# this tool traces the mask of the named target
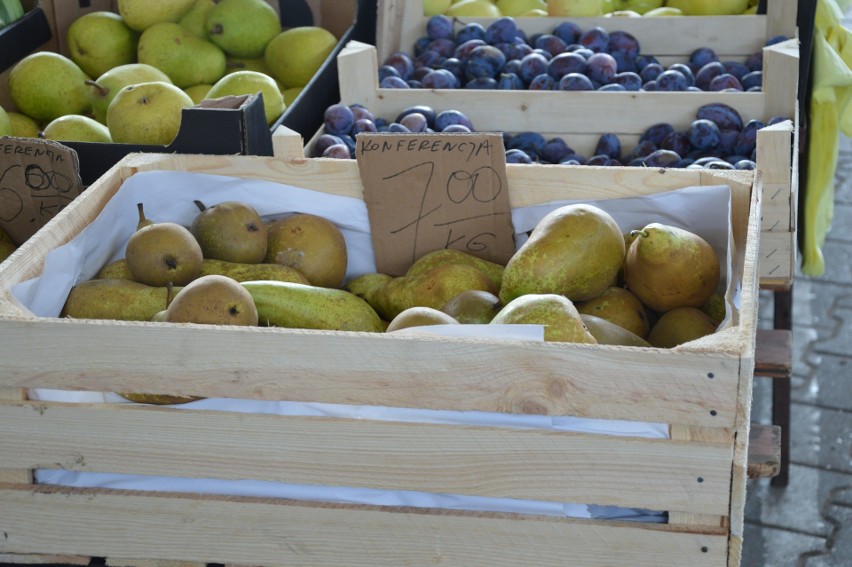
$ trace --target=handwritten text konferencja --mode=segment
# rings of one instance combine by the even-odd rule
[[[436,137],[432,140],[428,137],[413,138],[392,136],[385,140],[369,139],[358,139],[359,148],[362,153],[373,152],[385,153],[390,152],[428,152],[432,153],[447,152],[458,152],[467,155],[468,160],[481,154],[490,155],[492,144],[490,140],[463,141],[447,140]]]

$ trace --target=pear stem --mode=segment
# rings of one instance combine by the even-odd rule
[[[631,236],[635,238],[635,237],[639,236],[644,237],[648,237],[648,235],[647,231],[643,230],[632,230],[630,233]]]
[[[166,285],[166,310],[169,307],[173,299],[173,283],[169,281]]]
[[[99,84],[95,81],[90,79],[86,79],[85,84],[94,87],[97,91],[99,96],[105,97],[110,93],[109,89]]]
[[[194,203],[201,212],[205,211],[207,207],[204,204],[204,203],[198,200],[193,200]]]
[[[139,223],[143,223],[147,220],[145,216],[144,211],[143,203],[139,202],[141,203],[137,203],[137,207],[139,220]]]

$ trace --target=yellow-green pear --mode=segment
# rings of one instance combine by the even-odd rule
[[[0,106],[0,136],[9,136],[13,135],[13,131],[12,122],[10,117],[8,113]]]
[[[226,67],[225,53],[211,42],[197,36],[190,31],[176,23],[164,22],[153,25],[145,30],[140,37],[137,50],[138,62],[152,65],[165,73],[177,87],[183,88],[198,84],[207,83],[213,84],[224,75]]]
[[[246,70],[227,74],[214,84],[206,94],[205,99],[213,99],[231,95],[250,95],[258,92],[262,93],[266,123],[271,125],[282,115],[285,109],[284,99],[273,78],[260,72]]]
[[[603,15],[603,6],[602,0],[548,0],[547,5],[548,14],[552,17],[591,17]]]
[[[649,333],[647,340],[652,346],[660,348],[671,348],[706,336],[715,332],[717,324],[698,308],[692,307],[678,307],[664,313],[654,325]]]
[[[167,145],[171,143],[179,131],[183,109],[193,106],[193,100],[177,86],[163,82],[150,82],[127,86],[120,90],[110,104],[107,111],[107,125],[113,140],[117,143]]]
[[[635,233],[639,236],[630,245],[624,261],[624,274],[626,287],[638,297],[648,308],[661,312],[676,308],[689,306],[699,308],[710,298],[720,281],[720,264],[718,256],[712,246],[700,236],[688,230],[660,223],[651,223]]]
[[[266,256],[268,243],[266,230],[259,215],[253,206],[241,201],[226,201],[207,206],[203,202],[196,200],[195,203],[199,210],[190,227],[190,231],[199,243],[205,258],[215,259],[231,262],[254,264],[262,262]]]
[[[75,19],[68,28],[66,41],[71,59],[90,77],[98,77],[110,69],[122,65],[132,63],[136,60],[136,52],[138,33],[127,26],[119,14],[107,11],[97,11],[87,13]]]
[[[578,311],[582,314],[587,314],[602,318],[627,330],[643,338],[647,335],[650,325],[646,309],[639,299],[630,291],[620,287],[609,287],[596,297],[576,304]]]
[[[155,287],[124,279],[94,279],[81,282],[72,288],[60,313],[61,317],[84,319],[106,319],[136,321],[150,321],[153,316],[165,307],[168,293],[166,287]]]
[[[346,291],[288,282],[260,281],[241,282],[251,295],[258,310],[260,326],[348,331],[381,332],[386,328],[374,310],[362,299]]]
[[[106,124],[106,114],[110,103],[117,93],[124,87],[130,85],[157,81],[171,83],[171,79],[164,73],[158,69],[150,65],[138,63],[130,63],[112,68],[102,74],[95,81],[87,81],[90,87],[93,114],[95,119],[102,123]]]
[[[23,114],[16,112],[8,112],[8,116],[11,126],[11,135],[16,137],[29,138],[37,138],[40,128],[37,122],[31,118]]]
[[[216,6],[216,0],[195,0],[190,10],[183,15],[178,21],[180,25],[188,29],[201,38],[207,39],[207,30],[206,26],[207,18],[210,12]]]
[[[282,89],[282,94],[285,103],[285,107],[291,105],[301,93],[304,87],[293,87],[293,88]]]
[[[264,0],[219,0],[208,15],[206,23],[207,38],[228,54],[238,57],[259,57],[263,55],[266,44],[282,31],[279,16],[269,3]]]
[[[285,88],[304,87],[315,74],[334,49],[337,43],[337,38],[330,32],[321,27],[311,26],[303,26],[289,29],[278,34],[265,46],[264,57],[267,65],[275,77]]]
[[[427,253],[416,260],[407,270],[406,275],[415,275],[423,273],[439,265],[455,263],[456,264],[463,264],[472,266],[480,270],[488,276],[494,283],[497,289],[501,288],[504,266],[479,257],[461,250],[446,248],[448,249],[440,249]]]
[[[394,278],[389,275],[381,273],[367,273],[352,279],[341,288],[363,299],[372,306],[374,305],[374,297],[377,291]]]
[[[443,312],[433,308],[420,306],[407,309],[398,314],[388,325],[386,332],[392,332],[407,328],[447,324],[460,324],[454,318]]]
[[[80,115],[67,115],[55,119],[46,125],[42,133],[42,137],[49,140],[106,143],[112,142],[109,130],[105,125],[89,117]]]
[[[125,257],[129,269],[135,281],[152,286],[166,286],[169,282],[177,286],[185,285],[198,277],[201,271],[203,255],[199,245],[189,230],[181,225],[171,222],[162,222],[144,226],[133,233],[126,244]]]
[[[444,13],[452,4],[452,0],[423,0],[423,16],[432,16]]]
[[[630,346],[650,347],[652,345],[643,338],[628,330],[605,319],[590,314],[580,313],[581,318],[586,327],[599,344]]]
[[[452,4],[445,12],[446,15],[453,17],[472,17],[497,18],[502,15],[498,7],[491,0],[462,0]]]
[[[548,2],[545,0],[497,0],[496,5],[503,16],[519,17],[528,12],[534,10],[543,10],[546,14]]]
[[[575,204],[560,207],[545,215],[534,228],[529,238],[510,259],[503,273],[503,281],[499,296],[504,304],[524,294],[561,294],[574,301],[583,301],[597,296],[613,283],[624,259],[625,249],[623,233],[612,216],[600,208],[587,204]]]
[[[199,85],[195,85],[183,89],[196,105],[200,103],[205,99],[207,94],[212,87],[212,84],[200,84]]]
[[[195,0],[117,0],[118,12],[129,27],[134,30],[141,32],[155,24],[163,22],[177,22],[191,9]]]
[[[2,262],[12,254],[17,248],[14,244],[10,243],[11,242],[0,241],[0,262]]]
[[[579,313],[571,300],[563,296],[554,294],[527,294],[514,299],[504,306],[492,320],[490,324],[535,324],[544,326],[544,340],[548,342],[564,342],[597,344],[596,340],[586,327]]]
[[[705,16],[710,15],[737,15],[741,14],[749,7],[749,0],[668,0],[665,5],[680,9],[684,15],[691,16],[701,15]]]
[[[441,307],[441,311],[451,316],[461,324],[488,324],[500,310],[502,305],[498,297],[489,292],[481,290],[466,290],[454,297]]]
[[[9,76],[9,93],[12,101],[20,112],[37,121],[48,122],[60,116],[71,114],[88,114],[92,108],[86,83],[88,78],[78,65],[68,58],[60,54],[47,51],[40,51],[27,56],[12,67]]]
[[[239,71],[256,71],[268,75],[272,78],[272,73],[265,61],[264,57],[248,58],[237,57],[231,56],[226,56],[226,73],[233,73]]]

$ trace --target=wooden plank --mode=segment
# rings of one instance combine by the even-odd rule
[[[733,422],[739,361],[736,353],[690,353],[685,351],[620,347],[341,332],[306,331],[275,328],[230,328],[43,318],[35,320],[9,320],[0,325],[0,358],[9,361],[0,380],[0,386],[73,390],[116,391],[423,408],[556,415],[645,421],[666,420],[712,427],[730,427]],[[110,344],[95,357],[79,357],[79,352],[91,344]],[[39,372],[33,372],[31,360],[40,360]],[[725,331],[713,339],[725,341]]]
[[[687,566],[718,566],[723,562],[728,545],[725,529],[708,527],[696,530],[663,525],[579,520],[523,515],[272,501],[206,496],[127,493],[118,491],[41,487],[36,491],[12,488],[0,489],[0,500],[4,505],[0,528],[8,536],[0,541],[0,552],[62,551],[85,555],[205,562],[297,566],[317,565],[386,566],[439,563],[450,566],[532,565],[561,567],[570,556],[572,564],[596,567],[627,564],[638,567]]]
[[[679,440],[689,443],[701,443],[705,442],[720,443],[727,447],[729,451],[726,455],[725,468],[726,474],[730,475],[730,465],[732,458],[733,440],[731,431],[726,429],[715,429],[694,427],[674,424],[670,429],[671,440]],[[727,505],[729,490],[726,490],[721,499],[723,513],[714,515],[708,509],[700,512],[685,512],[669,510],[669,524],[678,525],[701,525],[728,526]]]
[[[778,232],[760,231],[760,260],[759,265],[761,286],[788,286],[795,274],[795,264],[797,256],[797,238],[795,232]]]
[[[631,33],[640,40],[642,53],[652,55],[687,55],[696,48],[704,46],[712,47],[723,57],[740,57],[759,51],[764,42],[767,26],[767,17],[761,15],[739,16],[714,16],[679,18],[674,21],[669,17],[647,18],[617,18],[617,29]],[[405,2],[401,0],[380,0],[378,9],[377,42],[382,59],[393,52],[399,50],[411,52],[416,39],[425,35],[425,23],[428,19],[421,14],[419,3]],[[544,17],[520,19],[520,27],[529,35],[536,33],[549,33],[566,18]],[[598,17],[572,18],[583,30],[598,26],[611,30],[615,29],[612,18]],[[495,18],[463,18],[464,23],[477,22],[487,27]]]
[[[798,36],[797,20],[798,8],[798,2],[794,0],[772,0],[768,1],[766,39],[779,35],[783,35],[792,38]]]
[[[64,555],[17,554],[5,553],[0,553],[0,564],[5,565],[42,565],[46,564],[57,565],[75,565],[88,566],[91,562],[91,558],[87,557]]]
[[[749,432],[748,464],[747,473],[749,479],[770,478],[776,476],[780,472],[781,449],[781,437],[783,433],[779,425],[762,425],[752,424]]]
[[[525,429],[269,415],[168,409],[111,404],[87,405],[32,402],[0,405],[0,463],[12,466],[198,478],[249,479],[311,485],[347,486],[632,507],[726,514],[731,455],[731,440],[711,443],[687,442]]]
[[[32,484],[32,476],[31,471],[26,468],[7,467],[0,462],[0,483]],[[27,400],[26,390],[18,388],[8,388],[0,387],[0,402],[4,401]]]
[[[754,375],[778,378],[789,378],[792,373],[792,331],[787,329],[758,329],[756,335],[755,368]]]
[[[566,133],[593,134],[610,133],[639,135],[654,123],[667,122],[684,131],[695,118],[697,109],[704,104],[725,103],[737,109],[745,119],[756,118],[765,119],[765,94],[752,92],[603,92],[521,91],[490,91],[463,89],[376,89],[375,81],[363,78],[377,76],[375,48],[359,42],[350,42],[337,58],[340,72],[341,101],[347,104],[359,103],[382,115],[394,116],[406,108],[416,104],[430,106],[436,110],[456,109],[465,113],[479,131],[493,130],[510,132],[529,131],[562,131]],[[619,108],[619,113],[613,113],[612,108]]]
[[[792,119],[797,106],[799,59],[799,52],[798,39],[791,39],[765,48],[764,49],[763,87],[762,92],[765,96],[765,117],[782,116]]]
[[[279,159],[299,159],[304,157],[303,148],[304,143],[300,134],[293,130],[281,125],[274,131],[272,135],[273,155]]]

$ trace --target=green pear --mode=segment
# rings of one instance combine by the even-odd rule
[[[639,299],[631,292],[621,287],[610,287],[596,297],[576,304],[578,311],[582,314],[589,314],[609,321],[643,338],[647,336],[650,326],[647,311]]]
[[[128,85],[158,81],[162,82],[171,83],[171,79],[164,73],[158,69],[150,65],[138,63],[130,63],[117,66],[103,73],[94,81],[87,81],[91,89],[92,110],[95,119],[105,124],[108,106],[119,90]]]
[[[651,345],[645,339],[626,329],[607,320],[593,315],[581,313],[581,318],[586,327],[599,344],[650,347]]]
[[[164,22],[155,24],[145,30],[140,37],[137,50],[138,62],[152,65],[165,73],[177,87],[183,88],[198,84],[207,83],[213,84],[225,74],[226,60],[224,52],[217,46],[206,40],[197,36],[177,23]]]
[[[12,254],[17,248],[14,244],[4,241],[0,241],[0,262],[2,262]]]
[[[195,0],[190,9],[179,19],[177,23],[191,31],[196,35],[201,38],[207,39],[207,30],[206,26],[207,18],[210,12],[216,4],[216,0]]]
[[[500,310],[502,306],[498,297],[489,292],[480,290],[466,290],[457,295],[441,307],[441,311],[451,316],[461,324],[488,324]]]
[[[292,88],[282,89],[282,93],[286,107],[287,106],[291,105],[301,93],[304,87],[294,87]]]
[[[454,263],[469,265],[479,269],[484,273],[491,278],[498,290],[502,284],[504,266],[484,259],[464,251],[453,249],[438,249],[418,258],[407,270],[406,275],[416,275],[427,271],[439,265]]]
[[[95,142],[102,143],[111,143],[112,139],[108,128],[103,124],[89,117],[80,115],[67,115],[52,120],[44,129],[41,136],[45,139],[60,141]]]
[[[224,201],[208,207],[196,199],[195,203],[200,212],[196,215],[190,227],[191,232],[201,247],[205,258],[241,263],[254,264],[262,262],[266,256],[268,243],[266,230],[258,213],[251,205],[240,201]]]
[[[263,263],[255,264],[236,263],[206,258],[202,260],[202,265],[199,277],[207,275],[221,275],[226,276],[239,282],[248,281],[271,280],[305,284],[309,284],[308,280],[299,272],[289,267],[276,264],[267,264]],[[122,258],[105,265],[92,279],[123,279],[134,280],[134,276],[128,267],[126,259]]]
[[[141,32],[158,23],[165,22],[176,22],[186,14],[192,7],[195,0],[117,0],[118,12],[128,27],[134,30]]]
[[[207,94],[212,87],[212,84],[199,84],[183,89],[186,94],[190,96],[190,97],[196,105],[200,103],[207,98]]]
[[[687,306],[699,308],[710,298],[720,281],[720,261],[713,247],[700,236],[688,230],[659,223],[651,223],[635,233],[639,236],[630,245],[624,261],[624,274],[626,287],[638,297],[648,308],[661,312]]]
[[[392,279],[374,294],[374,307],[383,318],[390,321],[401,312],[411,307],[422,306],[440,309],[450,300],[462,292],[468,290],[483,290],[494,294],[497,290],[492,280],[480,270],[472,266],[460,264],[447,264],[437,266],[421,274],[404,276]]]
[[[186,93],[174,85],[163,82],[149,82],[124,87],[116,95],[107,110],[107,123],[113,140],[117,143],[167,145],[173,141],[180,128],[183,109],[193,106],[193,101]]]
[[[436,325],[449,324],[459,324],[459,322],[449,315],[443,312],[433,308],[420,306],[407,309],[398,314],[388,325],[386,332],[392,332],[407,328]]]
[[[40,128],[37,122],[31,118],[23,114],[15,112],[8,112],[8,116],[11,126],[11,135],[24,138],[37,138]],[[0,127],[0,131],[2,131],[2,127]]]
[[[188,284],[173,299],[166,310],[164,321],[171,322],[222,325],[253,326],[258,325],[258,312],[251,294],[237,281],[223,275],[207,275],[199,277]]]
[[[91,110],[88,88],[85,83],[88,78],[78,65],[68,58],[60,54],[46,51],[41,51],[26,56],[13,67],[9,75],[9,93],[12,101],[20,112],[37,121],[48,122],[60,116],[71,114],[88,114]]]
[[[275,77],[285,88],[304,87],[315,74],[334,49],[337,43],[336,37],[330,32],[321,27],[309,26],[303,26],[289,29],[278,34],[265,46],[264,57],[267,65]]]
[[[13,131],[12,122],[10,117],[8,113],[0,106],[0,136],[9,136],[13,135]]]
[[[366,301],[372,306],[374,305],[374,297],[377,291],[394,278],[389,275],[381,273],[367,273],[352,279],[343,286],[343,289],[350,292]]]
[[[539,221],[531,233],[529,238],[510,259],[504,271],[500,297],[504,304],[524,294],[561,294],[574,301],[583,301],[597,296],[613,283],[624,259],[625,249],[623,233],[612,216],[600,208],[586,204],[575,204],[561,207],[552,211]]]
[[[384,331],[385,327],[376,312],[362,299],[344,290],[326,288],[295,283],[266,281],[241,282],[252,296],[258,311],[260,325],[291,328],[378,332]]]
[[[127,26],[117,13],[106,11],[96,11],[87,13],[74,20],[68,28],[66,40],[71,59],[90,77],[97,77],[114,67],[135,62],[138,33]]]
[[[231,95],[249,95],[262,92],[266,122],[271,125],[282,115],[285,109],[284,99],[273,78],[265,74],[254,71],[239,71],[227,74],[214,84],[204,98],[213,99]]]
[[[255,58],[247,58],[228,56],[226,58],[226,74],[241,71],[254,71],[262,73],[271,77],[272,73],[262,56]]]
[[[652,346],[660,348],[671,348],[703,337],[712,334],[716,331],[717,325],[712,319],[699,309],[694,307],[678,307],[663,313],[659,320],[655,323],[648,335],[647,340]]]
[[[208,15],[206,23],[207,37],[229,55],[240,57],[259,57],[263,55],[266,44],[282,31],[279,16],[269,3],[264,0],[220,0],[213,8]]]
[[[71,289],[61,312],[60,317],[84,319],[107,319],[137,321],[150,321],[153,316],[165,307],[167,299],[167,287],[155,287],[124,279],[94,279],[79,283]]]
[[[504,306],[496,316],[492,319],[491,324],[535,324],[544,326],[544,340],[548,342],[564,342],[597,344],[596,340],[586,327],[579,313],[571,300],[561,295],[551,294],[527,294],[514,299]]]
[[[460,0],[452,4],[444,13],[451,17],[471,17],[494,18],[499,18],[501,14],[500,10],[492,0]]]

